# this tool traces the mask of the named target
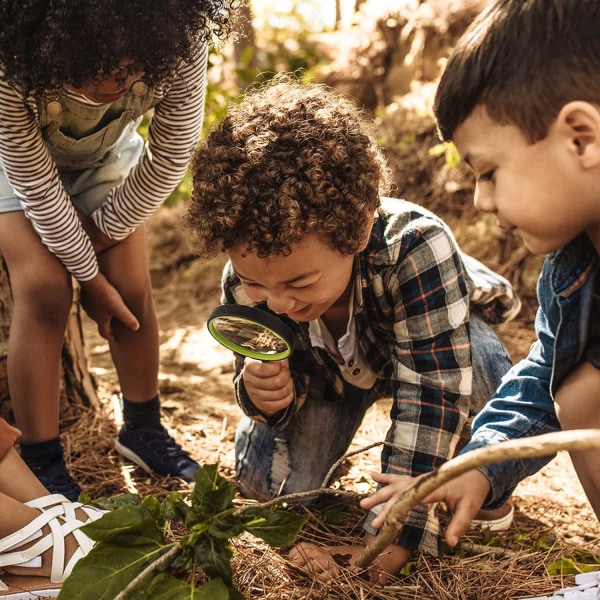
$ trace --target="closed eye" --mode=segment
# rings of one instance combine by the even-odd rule
[[[308,285],[296,286],[292,286],[290,285],[289,287],[294,290],[305,290],[310,288],[313,284],[306,284]]]
[[[491,170],[481,174],[477,179],[477,182],[482,182],[493,181],[495,174],[495,170]]]

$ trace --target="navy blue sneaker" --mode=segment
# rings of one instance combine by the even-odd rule
[[[30,467],[31,470],[48,491],[52,494],[61,494],[73,502],[77,501],[81,492],[81,488],[72,477],[69,472],[62,456],[57,456],[45,465]]]
[[[167,432],[164,428],[158,429],[142,428],[129,431],[122,427],[115,441],[115,448],[122,455],[147,471],[158,475],[179,477],[188,482],[194,482],[194,473],[201,467],[190,456]]]

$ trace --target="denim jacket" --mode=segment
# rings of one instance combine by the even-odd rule
[[[597,253],[586,234],[582,234],[564,247],[548,256],[544,263],[537,287],[539,306],[535,322],[537,338],[528,355],[508,371],[493,398],[474,419],[472,439],[462,452],[508,440],[542,434],[560,430],[554,406],[554,395],[563,379],[580,361],[587,344],[595,277],[600,261]],[[512,460],[480,468],[491,484],[491,491],[485,503],[486,508],[494,508],[505,502],[520,481],[536,472],[551,460],[552,456],[539,458]]]

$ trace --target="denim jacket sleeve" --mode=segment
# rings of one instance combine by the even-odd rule
[[[552,432],[560,429],[555,410],[551,386],[555,356],[556,335],[561,321],[561,310],[558,298],[552,289],[552,262],[546,259],[537,286],[539,306],[535,321],[537,339],[527,356],[511,368],[504,377],[494,396],[473,421],[471,440],[461,453],[498,442]],[[521,480],[542,468],[553,456],[532,459],[517,459],[479,468],[491,483],[491,491],[484,505],[489,508],[497,507],[506,501]]]

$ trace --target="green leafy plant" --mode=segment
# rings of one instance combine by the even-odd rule
[[[219,473],[217,464],[203,466],[196,474],[194,489],[187,500],[178,492],[172,493],[161,503],[152,494],[143,499],[133,494],[97,502],[113,509],[98,520],[83,527],[86,534],[97,542],[91,553],[77,563],[71,575],[64,583],[58,598],[72,600],[140,600],[150,598],[157,600],[239,600],[244,598],[234,586],[231,560],[233,553],[229,540],[247,531],[276,548],[293,543],[307,519],[279,505],[269,509],[256,504],[236,507],[232,505],[237,489]],[[180,534],[174,535],[173,530],[182,529]]]
[[[452,169],[457,168],[461,161],[460,155],[452,142],[442,142],[435,145],[429,149],[429,154],[432,156],[445,156],[447,166]]]

